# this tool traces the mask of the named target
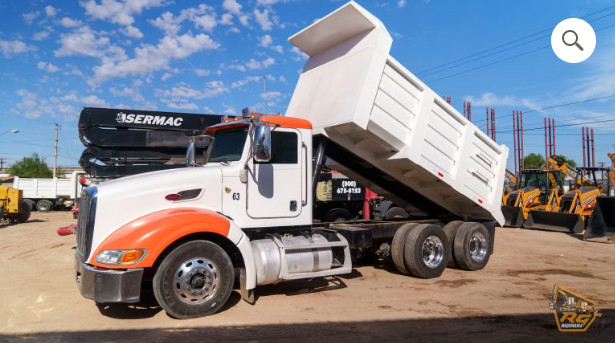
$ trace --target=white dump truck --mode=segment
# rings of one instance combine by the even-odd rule
[[[13,181],[13,187],[22,190],[24,201],[28,203],[33,210],[35,209],[42,212],[50,211],[55,206],[61,206],[65,208],[70,208],[74,203],[76,199],[80,197],[82,189],[78,179],[82,174],[75,171],[65,178],[23,178],[15,177]]]
[[[495,224],[504,222],[500,206],[508,149],[495,143],[389,55],[392,39],[381,21],[352,1],[291,37],[290,42],[309,55],[296,87],[286,116],[257,116],[228,121],[206,128],[206,133],[213,138],[205,164],[194,164],[194,148],[188,146],[187,168],[129,176],[84,189],[78,227],[74,275],[82,295],[97,302],[138,302],[142,285],[151,283],[157,301],[171,317],[186,318],[213,314],[225,304],[237,280],[243,300],[254,302],[255,287],[290,280],[351,273],[353,257],[373,253],[394,264],[398,272],[424,278],[438,277],[449,266],[473,271],[485,267],[493,250]],[[347,175],[401,205],[409,204],[423,211],[428,218],[342,223],[313,223],[314,180],[328,157]]]

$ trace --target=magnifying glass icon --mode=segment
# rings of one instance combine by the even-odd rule
[[[578,37],[577,33],[573,30],[568,30],[563,33],[562,38],[563,43],[567,46],[573,46],[573,45],[577,47],[582,51],[584,50],[582,46],[578,43]],[[568,33],[571,33],[574,37],[574,39],[572,43],[568,43],[565,38]]]

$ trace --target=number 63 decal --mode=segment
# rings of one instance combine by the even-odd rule
[[[232,195],[232,199],[237,201],[240,200],[240,193],[233,193]]]

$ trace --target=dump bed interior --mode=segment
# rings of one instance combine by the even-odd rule
[[[327,155],[336,161],[332,167],[401,205],[413,205],[431,215],[451,214],[466,220],[494,220],[503,223],[504,219],[500,207],[508,148],[493,141],[404,67],[389,55],[393,39],[378,19],[354,2],[350,2],[291,37],[289,41],[310,56],[303,69],[289,105],[287,115],[311,120],[314,128],[315,140],[328,141]]]

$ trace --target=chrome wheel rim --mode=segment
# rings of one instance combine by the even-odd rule
[[[205,258],[194,258],[184,262],[179,266],[174,275],[174,289],[175,293],[182,302],[193,305],[203,303],[212,297],[216,292],[219,279],[219,274],[217,266],[211,261]]]
[[[487,254],[487,241],[483,234],[477,232],[472,234],[469,244],[469,250],[471,259],[476,262],[480,262],[483,261]]]
[[[439,266],[442,262],[444,253],[444,246],[440,238],[436,236],[429,236],[424,240],[422,247],[422,253],[423,261],[426,266],[430,268],[435,268]]]

